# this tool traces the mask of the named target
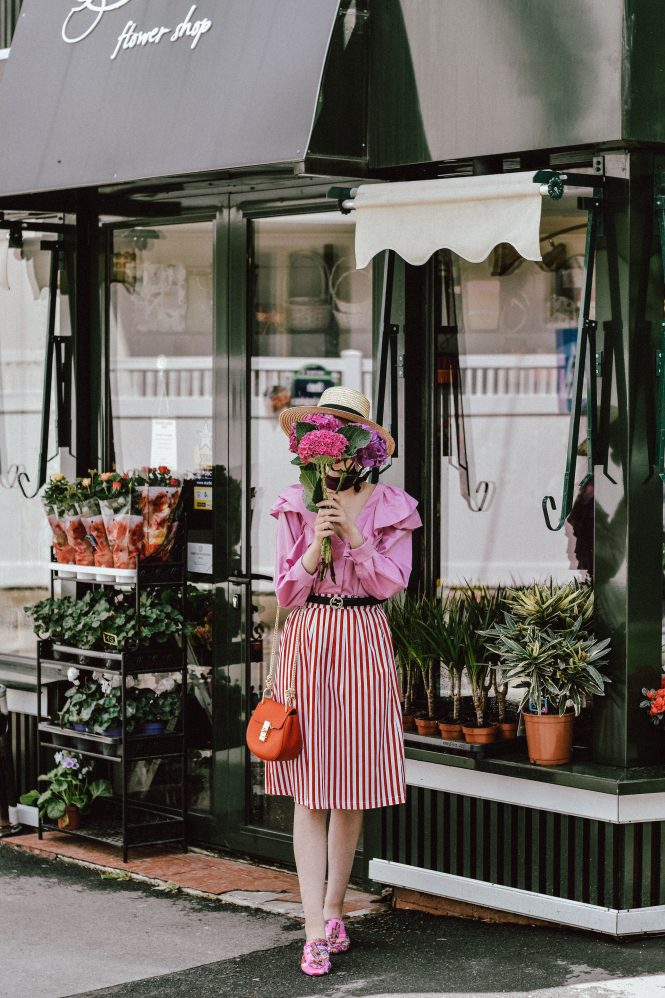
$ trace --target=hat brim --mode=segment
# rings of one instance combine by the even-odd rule
[[[390,433],[381,426],[370,419],[334,407],[318,406],[295,406],[284,409],[280,412],[279,419],[280,426],[284,433],[288,435],[294,423],[305,420],[308,415],[315,414],[329,414],[347,422],[355,422],[373,429],[383,437],[386,442],[389,457],[393,454],[395,447],[395,442]]]

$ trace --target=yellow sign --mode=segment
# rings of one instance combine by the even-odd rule
[[[194,509],[201,510],[212,510],[213,506],[213,491],[212,486],[194,486]]]

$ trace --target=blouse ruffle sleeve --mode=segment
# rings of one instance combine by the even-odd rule
[[[412,532],[423,523],[417,511],[417,501],[396,486],[384,486],[371,515],[363,528],[364,543],[356,548],[348,547],[348,554],[353,560],[357,575],[365,591],[378,599],[386,599],[405,589],[409,580],[412,564]]]
[[[275,571],[275,591],[279,605],[283,607],[294,607],[303,605],[311,591],[316,572],[310,575],[302,565],[302,557],[308,546],[305,536],[300,486],[292,486],[285,490],[270,510],[271,515],[275,517],[278,523],[277,530]]]

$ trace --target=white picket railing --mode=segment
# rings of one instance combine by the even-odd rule
[[[460,363],[465,408],[468,415],[505,415],[556,414],[559,410],[559,384],[562,360],[558,354],[481,354],[462,357]],[[209,415],[212,410],[213,382],[212,358],[202,357],[126,357],[113,361],[111,376],[116,413],[124,418],[158,415],[161,400],[168,406],[170,416],[197,417]],[[251,413],[256,418],[270,417],[266,396],[274,386],[282,385],[290,390],[297,371],[317,364],[325,368],[341,383],[372,397],[373,363],[358,351],[349,350],[334,358],[290,357],[253,357],[251,363]],[[43,358],[41,351],[0,352],[0,411],[7,413],[38,413],[41,405]]]

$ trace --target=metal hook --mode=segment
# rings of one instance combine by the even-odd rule
[[[550,496],[545,496],[542,500],[542,509],[547,528],[551,531],[555,532],[562,529],[566,520],[565,507],[556,525],[552,525],[550,518],[550,513],[548,506],[554,511],[557,509],[554,497]]]
[[[467,496],[467,505],[472,512],[482,512],[484,509],[489,497],[490,487],[490,483],[483,480],[478,483],[475,490],[475,494],[480,496],[478,503],[477,508],[474,508],[470,496]]]
[[[17,474],[17,483],[21,492],[26,499],[32,499],[37,495],[42,485],[38,484],[34,492],[30,494],[26,491],[23,484],[23,480],[30,484],[30,477],[24,469]]]

